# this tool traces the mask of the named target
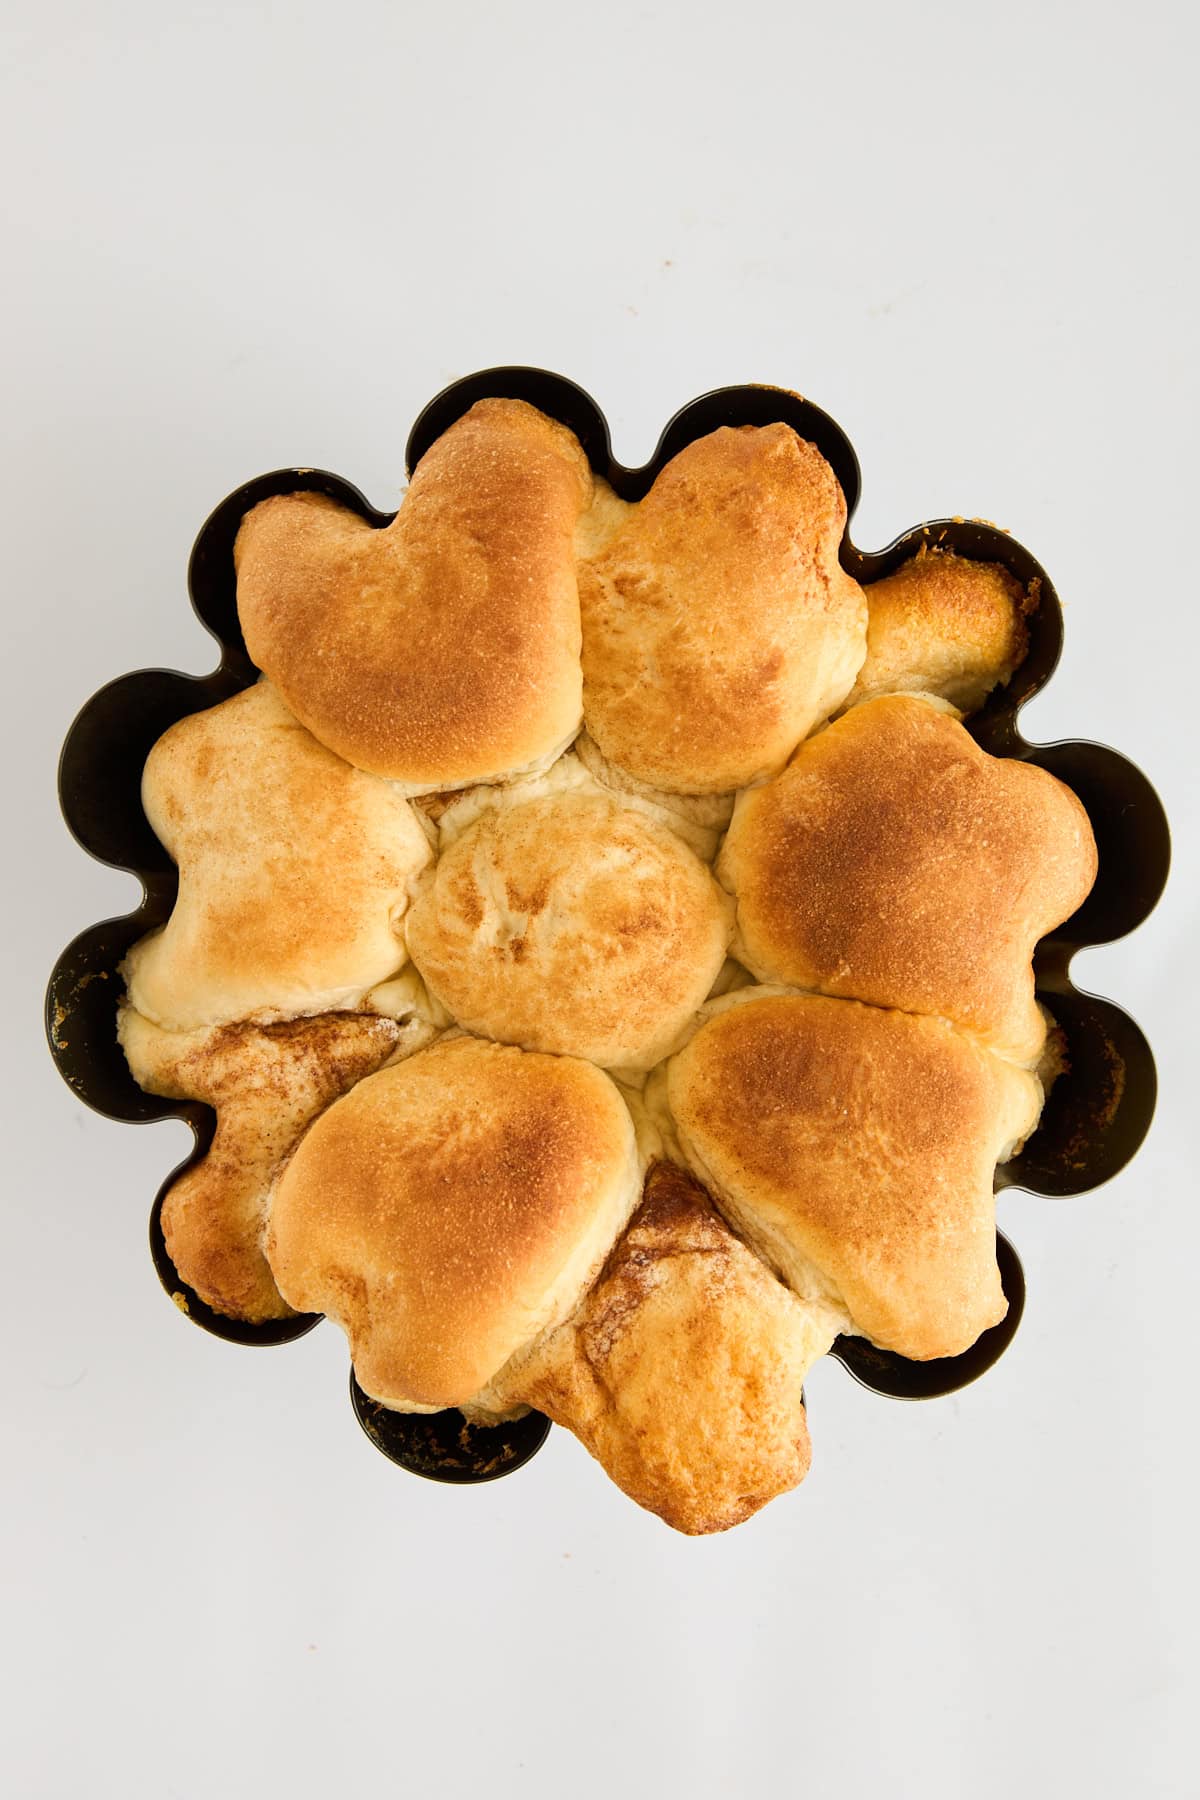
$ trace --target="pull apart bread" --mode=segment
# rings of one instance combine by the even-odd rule
[[[720,879],[737,897],[736,957],[760,979],[951,1021],[994,1050],[1025,1064],[1038,1060],[1046,1024],[1035,999],[1031,958],[1038,940],[1078,909],[1096,877],[1096,854],[1088,817],[1073,793],[1036,766],[984,754],[957,719],[923,697],[893,696],[869,700],[802,744],[779,777],[740,796],[717,863]]]
[[[1084,900],[1097,867],[1090,825],[1074,795],[1042,770],[984,755],[959,721],[1021,663],[1032,596],[1001,569],[928,550],[865,590],[841,568],[845,500],[825,459],[785,424],[718,430],[679,451],[640,502],[623,501],[592,473],[573,434],[520,401],[483,400],[426,451],[394,522],[381,529],[313,493],[271,498],[247,513],[235,546],[239,610],[258,685],[169,729],[146,762],[144,808],[180,873],[172,915],[127,956],[119,1032],[134,1077],[148,1090],[215,1109],[213,1141],[167,1192],[162,1229],[181,1282],[216,1312],[251,1321],[322,1311],[344,1328],[364,1391],[400,1412],[458,1408],[482,1423],[535,1407],[573,1431],[628,1495],[685,1533],[729,1527],[803,1479],[810,1453],[802,1390],[808,1368],[845,1332],[914,1359],[957,1355],[1004,1315],[994,1238],[993,1170],[1033,1131],[1057,1054],[1033,991],[1032,950]]]
[[[394,522],[382,531],[321,495],[305,494],[267,498],[248,515],[236,542],[238,606],[248,651],[304,725],[348,762],[395,781],[403,793],[417,794],[500,780],[546,766],[574,740],[581,722],[580,623],[574,548],[576,526],[593,493],[590,469],[574,435],[520,401],[482,400],[426,452]]]
[[[580,565],[585,713],[589,735],[605,758],[635,778],[663,789],[696,794],[726,793],[780,770],[797,743],[845,700],[865,656],[868,607],[861,587],[841,568],[838,553],[847,518],[844,499],[828,462],[785,424],[721,429],[683,449],[663,470],[647,497],[616,522],[610,509],[598,511],[600,541]]]
[[[1042,1091],[1036,1076],[982,1049],[945,1021],[824,997],[747,987],[720,1003],[668,1069],[668,1099],[682,1151],[737,1229],[799,1295],[844,1308],[852,1326],[883,1347],[918,1360],[959,1354],[1007,1310],[995,1258],[994,1170],[1030,1133],[1041,1109]]]
[[[966,714],[977,710],[997,684],[1008,682],[1028,650],[1028,617],[1037,607],[1038,583],[1027,591],[1000,565],[973,561],[949,551],[923,547],[916,555],[869,588],[867,654],[846,702],[847,706],[888,693],[919,693],[938,696]]]

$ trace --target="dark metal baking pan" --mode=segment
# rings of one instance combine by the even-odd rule
[[[1037,987],[1065,1035],[1069,1069],[1053,1086],[1038,1130],[1020,1156],[997,1172],[997,1188],[1016,1187],[1051,1197],[1083,1194],[1115,1175],[1137,1151],[1151,1122],[1157,1088],[1152,1053],[1137,1024],[1120,1008],[1073,985],[1069,966],[1076,950],[1117,939],[1145,920],[1163,889],[1169,866],[1169,836],[1163,808],[1145,775],[1112,749],[1080,741],[1033,745],[1018,732],[1019,708],[1049,680],[1062,650],[1062,611],[1053,585],[1034,557],[1010,536],[985,522],[944,519],[916,526],[879,552],[864,552],[845,534],[840,557],[849,572],[867,584],[896,568],[925,543],[1002,565],[1037,596],[1028,655],[1015,676],[968,724],[987,751],[1036,763],[1070,783],[1088,810],[1100,851],[1098,882],[1076,915],[1037,947]],[[372,509],[360,491],[336,475],[313,469],[285,469],[246,482],[218,506],[198,535],[187,576],[193,609],[222,647],[219,666],[204,678],[153,669],[120,677],[88,700],[66,736],[58,784],[64,819],[83,848],[101,861],[137,875],[144,897],[135,912],[88,927],[61,955],[50,978],[46,1009],[50,1050],[74,1094],[107,1117],[133,1122],[185,1118],[197,1139],[184,1168],[205,1154],[213,1118],[208,1107],[149,1096],[134,1084],[116,1039],[117,969],[129,946],[168,917],[176,890],[175,869],[146,821],[139,798],[143,763],[154,742],[174,721],[226,698],[255,680],[237,616],[233,545],[243,514],[268,495],[304,490],[325,493],[380,528],[395,515]],[[454,383],[429,403],[412,428],[406,457],[409,474],[431,443],[481,397],[520,397],[573,429],[595,468],[624,499],[641,498],[665,463],[688,443],[720,426],[785,422],[822,451],[841,482],[850,519],[861,488],[857,458],[845,434],[823,411],[792,392],[765,386],[734,386],[703,395],[674,415],[647,464],[629,469],[613,459],[607,422],[593,400],[576,385],[545,370],[515,367],[486,370]],[[549,1426],[538,1414],[489,1430],[467,1425],[460,1414],[400,1415],[378,1406],[352,1383],[353,1407],[368,1436],[391,1459],[425,1476],[453,1482],[489,1480],[520,1466],[539,1448]],[[857,1338],[840,1338],[831,1352],[862,1384],[883,1395],[916,1400],[950,1393],[984,1372],[1007,1347],[1020,1321],[1025,1285],[1016,1251],[998,1235],[998,1257],[1009,1308],[1006,1319],[961,1356],[924,1363],[907,1361]],[[152,1255],[165,1289],[191,1320],[222,1337],[250,1345],[289,1341],[318,1323],[312,1314],[256,1327],[216,1315],[177,1277],[158,1227],[162,1196],[181,1170],[175,1170],[155,1201],[151,1224]]]

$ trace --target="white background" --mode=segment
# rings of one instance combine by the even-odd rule
[[[1197,935],[1195,433],[1194,13],[1183,4],[636,5],[626,4],[7,4],[4,54],[3,705],[8,871],[4,879],[3,1566],[0,1783],[16,1798],[74,1796],[779,1794],[937,1800],[1194,1795],[1184,1700],[1195,1680]],[[161,1294],[144,1243],[150,1198],[190,1140],[174,1123],[136,1131],[88,1115],[58,1081],[40,1038],[40,996],[53,956],[84,923],[134,904],[134,883],[85,859],[57,819],[53,760],[76,707],[106,679],[141,664],[207,669],[214,652],[185,603],[186,553],[211,505],[261,469],[318,462],[394,505],[411,418],[449,378],[503,360],[559,368],[597,395],[625,460],[641,461],[674,408],[711,385],[757,379],[800,388],[843,423],[865,467],[856,540],[874,547],[925,516],[980,513],[1009,527],[1049,567],[1068,609],[1064,665],[1024,719],[1031,736],[1085,735],[1123,747],[1159,784],[1177,831],[1173,882],[1156,917],[1128,943],[1081,957],[1076,977],[1126,1003],[1160,1054],[1161,1113],[1137,1165],[1102,1192],[1064,1204],[1006,1195],[1000,1216],[1023,1256],[1031,1295],[1016,1345],[985,1381],[955,1398],[914,1407],[873,1398],[827,1364],[808,1383],[815,1466],[805,1487],[724,1538],[688,1542],[636,1510],[561,1431],[531,1467],[494,1487],[452,1492],[405,1476],[369,1448],[347,1407],[345,1347],[332,1326],[285,1350],[239,1351],[190,1328]]]

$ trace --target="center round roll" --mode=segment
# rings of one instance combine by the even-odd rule
[[[605,1068],[648,1069],[668,1053],[709,992],[724,961],[732,926],[732,903],[694,852],[668,828],[606,794],[575,791],[522,800],[501,797],[451,843],[419,890],[406,930],[409,952],[431,991],[467,1030],[535,1050],[578,1056]]]

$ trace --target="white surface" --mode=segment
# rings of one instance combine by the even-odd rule
[[[3,67],[5,301],[3,443],[6,817],[3,1260],[3,1782],[13,1796],[472,1795],[804,1794],[998,1800],[1011,1794],[1171,1797],[1191,1793],[1184,1697],[1195,1680],[1195,1013],[1197,980],[1195,454],[1194,14],[1182,5],[637,6],[8,5]],[[690,1543],[635,1510],[562,1432],[528,1470],[494,1487],[455,1493],[402,1476],[367,1446],[345,1404],[345,1349],[330,1326],[285,1351],[242,1352],[189,1328],[161,1295],[144,1244],[150,1198],[188,1141],[181,1126],[136,1131],[88,1115],[59,1083],[40,1040],[40,995],[52,958],[81,925],[134,902],[134,884],[78,853],[56,818],[53,759],[76,706],[109,677],[144,663],[206,669],[212,648],[185,605],[186,552],[211,504],[260,469],[317,461],[392,503],[412,416],[452,376],[502,360],[557,367],[597,394],[626,460],[642,459],[671,411],[707,386],[754,378],[800,387],[843,423],[865,467],[856,539],[872,546],[926,516],[981,513],[1006,525],[1048,565],[1068,608],[1066,658],[1026,728],[1116,743],[1157,781],[1177,829],[1176,869],[1163,907],[1132,941],[1082,958],[1076,974],[1139,1016],[1161,1058],[1161,1114],[1137,1165],[1101,1193],[1068,1203],[1006,1197],[1000,1213],[1027,1267],[1029,1310],[1013,1349],[985,1381],[954,1399],[911,1408],[871,1397],[831,1364],[810,1379],[815,1466],[806,1487],[723,1539]]]

